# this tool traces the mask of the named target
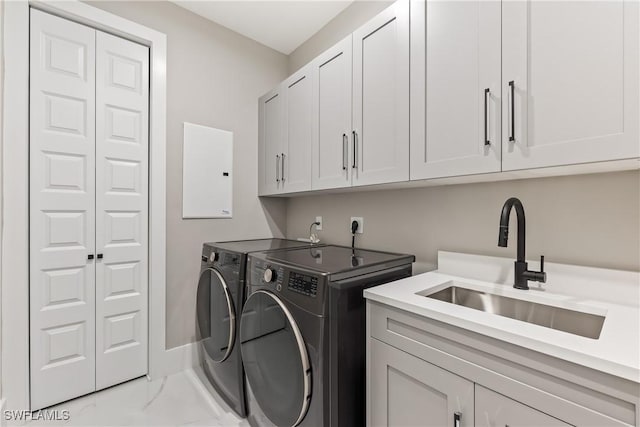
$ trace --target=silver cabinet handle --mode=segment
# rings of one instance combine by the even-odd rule
[[[460,427],[460,425],[462,414],[461,412],[455,412],[454,415],[454,427]]]
[[[352,168],[355,169],[357,168],[357,133],[354,129],[352,132],[353,138],[353,157]]]
[[[281,175],[281,179],[284,184],[285,178],[285,165],[284,167],[285,161],[285,155],[283,152],[281,155],[281,168],[282,166]]]
[[[342,168],[343,170],[347,170],[346,160],[347,154],[346,154],[348,142],[348,138],[346,134],[347,133],[343,133],[342,138],[342,144],[343,142],[342,148],[342,152],[343,156],[342,161]]]
[[[280,156],[278,155],[276,155],[276,182],[280,182],[279,172],[280,164]]]
[[[488,119],[488,107],[487,102],[490,94],[490,90],[491,89],[487,88],[484,91],[484,145],[487,146],[491,145],[491,142],[488,137],[488,126],[489,128]]]
[[[514,143],[515,139],[515,97],[514,99],[515,93],[515,83],[513,80],[508,83],[510,90],[509,89],[510,98],[509,96],[510,104],[510,120],[511,118],[509,133],[509,141]]]

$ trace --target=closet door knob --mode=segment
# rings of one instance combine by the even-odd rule
[[[103,258],[103,254],[97,254],[97,259],[102,259]]]
[[[88,254],[87,258],[89,259],[87,260],[93,260],[94,258],[94,254]]]

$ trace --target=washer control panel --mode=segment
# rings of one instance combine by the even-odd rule
[[[294,268],[269,260],[265,260],[253,255],[249,254],[248,258],[247,283],[247,296],[259,289],[269,290],[279,297],[317,315],[325,315],[325,300],[328,286],[325,277],[321,274]]]
[[[287,287],[290,290],[297,293],[315,298],[317,296],[318,288],[318,277],[303,274],[298,272],[290,271]]]

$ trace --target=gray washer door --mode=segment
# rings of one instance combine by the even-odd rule
[[[200,337],[208,357],[213,361],[220,363],[227,359],[233,348],[235,337],[235,330],[236,324],[235,311],[231,294],[226,282],[220,272],[213,268],[207,268],[201,273],[197,293],[197,315]]]
[[[307,351],[301,334],[291,314],[284,303],[271,292],[260,290],[252,293],[244,305],[240,331],[241,352],[247,380],[258,404],[266,416],[277,426],[294,426],[300,423],[307,412],[311,395],[311,371]]]

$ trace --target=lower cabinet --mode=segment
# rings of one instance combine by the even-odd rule
[[[378,426],[432,426],[437,427],[450,426],[455,427],[474,426],[474,383],[416,357],[376,340],[371,341],[371,407],[369,425]]]
[[[475,389],[475,422],[477,427],[501,427],[505,426],[514,427],[519,426],[542,427],[562,427],[571,425],[562,421],[486,388],[476,384]]]
[[[369,395],[368,426],[379,426],[488,427],[564,427],[572,425],[471,381],[376,339],[370,339]]]
[[[367,426],[510,427],[524,426],[535,427],[583,426],[588,427],[639,426],[640,414],[640,389],[637,383],[520,347],[377,302],[367,301]]]

